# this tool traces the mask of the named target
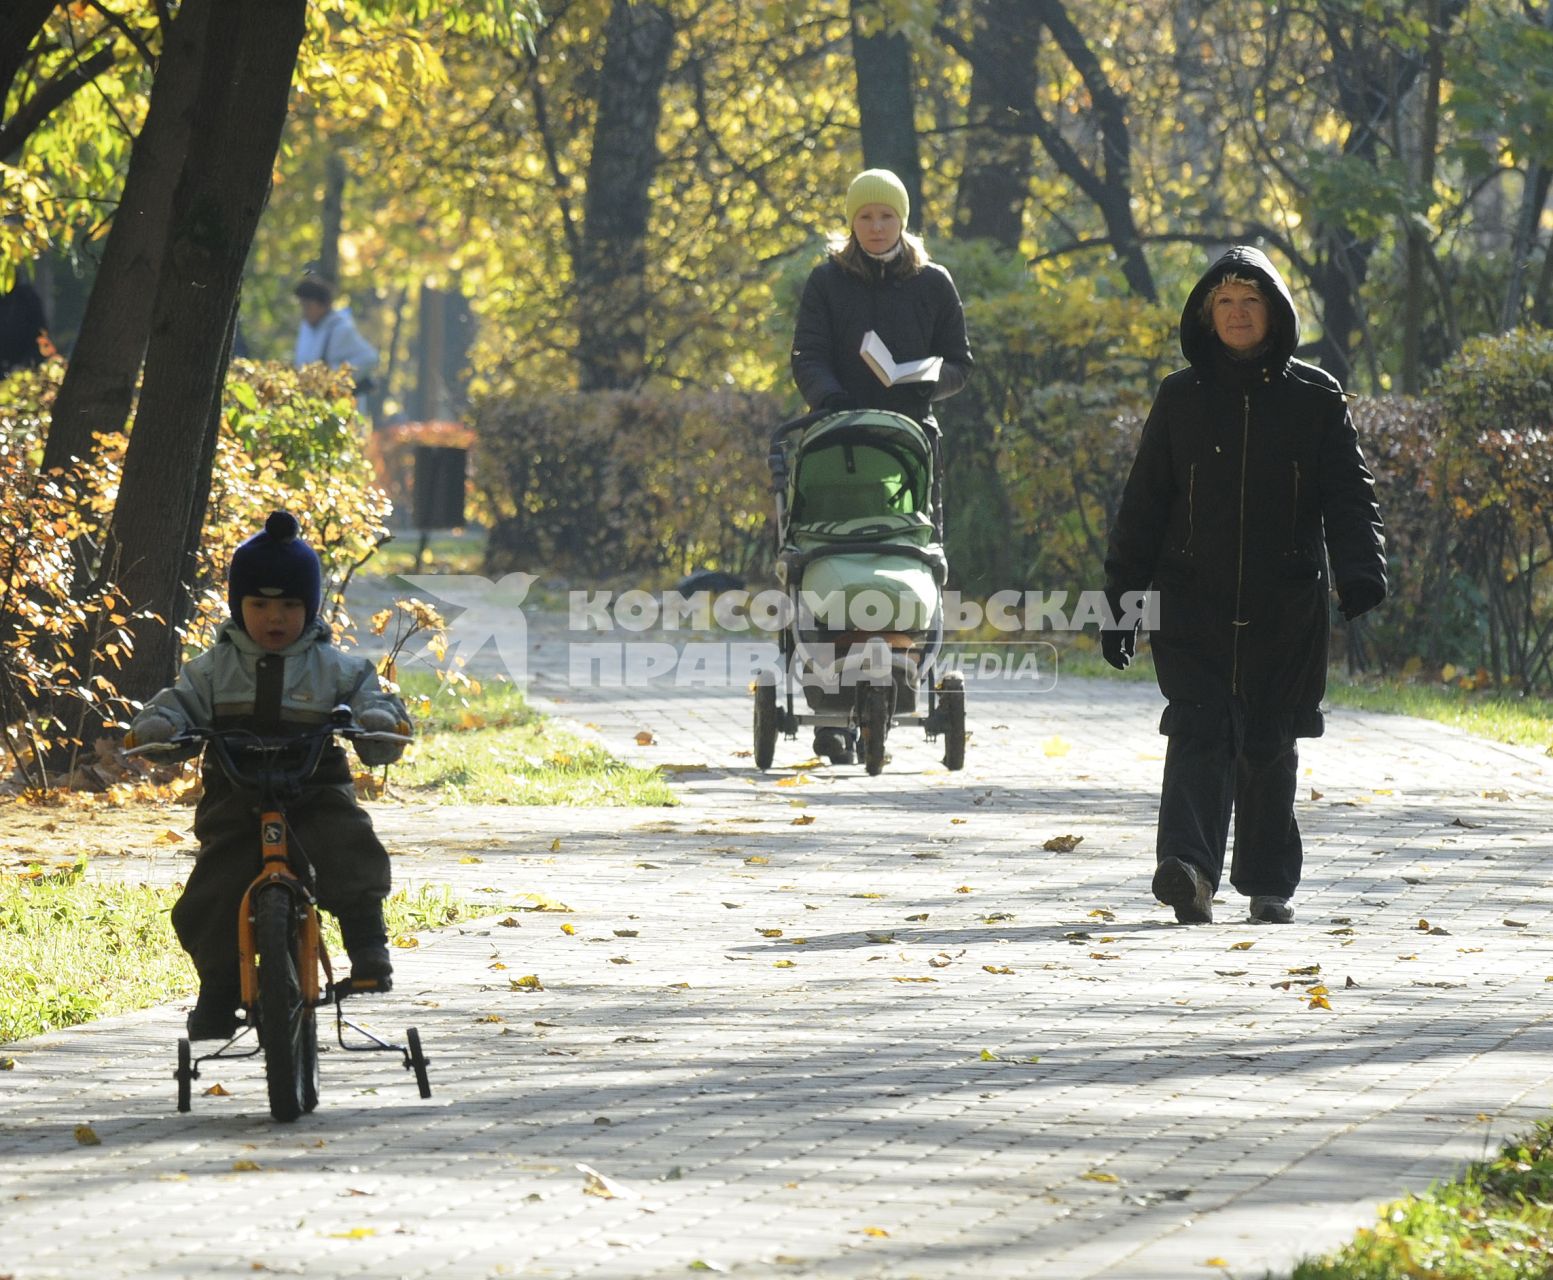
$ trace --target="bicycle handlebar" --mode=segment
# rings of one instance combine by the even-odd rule
[[[411,736],[383,730],[367,730],[355,722],[348,706],[335,707],[329,723],[302,733],[282,738],[265,738],[251,729],[192,726],[166,742],[141,744],[126,751],[126,757],[177,752],[202,744],[210,746],[223,772],[238,786],[253,789],[302,784],[316,770],[326,744],[337,736],[354,741],[412,743]],[[260,755],[261,761],[251,770],[238,765],[231,748],[238,747]],[[294,767],[281,767],[280,754],[305,744],[308,751]]]

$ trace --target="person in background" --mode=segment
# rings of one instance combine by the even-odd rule
[[[293,293],[299,300],[302,316],[295,347],[294,366],[299,369],[319,361],[332,369],[349,367],[355,380],[358,408],[366,415],[366,397],[372,388],[372,376],[378,361],[378,351],[358,332],[349,306],[334,307],[335,291],[331,281],[309,273],[296,286]]]
[[[790,365],[797,388],[810,408],[819,413],[878,408],[908,416],[937,431],[932,406],[962,389],[973,363],[962,304],[949,271],[931,260],[922,239],[907,230],[909,196],[900,178],[886,169],[869,169],[855,176],[844,199],[847,231],[832,237],[825,259],[809,274],[799,305]],[[859,353],[866,333],[875,332],[898,364],[938,356],[942,361],[937,380],[885,384]],[[816,728],[814,752],[836,763],[856,763],[856,744],[842,729]]]
[[[1327,372],[1293,358],[1301,335],[1292,296],[1268,257],[1244,245],[1220,256],[1191,290],[1178,327],[1188,367],[1167,376],[1157,391],[1109,538],[1104,571],[1113,624],[1101,634],[1103,657],[1119,670],[1134,656],[1136,628],[1118,624],[1123,598],[1151,587],[1157,592],[1158,623],[1149,640],[1160,689],[1168,701],[1159,730],[1168,737],[1157,826],[1154,893],[1184,923],[1210,923],[1233,815],[1232,887],[1247,897],[1253,921],[1288,923],[1304,852],[1294,810],[1298,760],[1296,738],[1321,736],[1329,641],[1329,566],[1342,614],[1350,621],[1381,603],[1388,588],[1383,527],[1374,489],[1340,385]]]

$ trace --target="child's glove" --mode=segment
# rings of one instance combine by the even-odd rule
[[[389,764],[398,760],[403,753],[406,744],[394,742],[377,742],[357,739],[355,743],[357,754],[363,764],[372,767]],[[369,732],[390,732],[408,735],[411,726],[391,711],[383,708],[369,708],[358,715],[358,723]]]
[[[156,712],[151,712],[142,715],[136,719],[130,731],[125,738],[125,747],[130,748],[152,744],[167,743],[177,736],[178,728],[169,718]]]

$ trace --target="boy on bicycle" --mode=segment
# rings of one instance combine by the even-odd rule
[[[315,551],[299,538],[297,520],[277,511],[234,553],[228,574],[230,619],[223,623],[211,648],[185,663],[175,684],[154,696],[132,722],[126,746],[169,741],[191,727],[249,729],[268,739],[296,734],[325,725],[335,706],[346,703],[364,730],[410,733],[405,704],[382,687],[371,661],[338,650],[327,625],[318,618],[322,593],[322,569]],[[197,1001],[188,1019],[189,1039],[229,1038],[236,1031],[240,990],[236,917],[243,894],[261,867],[257,794],[238,788],[216,767],[203,771],[204,791],[193,820],[200,851],[171,919],[181,943],[191,956],[201,981]],[[291,839],[314,868],[317,902],[337,917],[356,984],[388,991],[392,970],[381,906],[390,889],[390,862],[366,812],[357,804],[349,763],[338,742],[329,742],[316,770],[287,809]],[[403,753],[403,743],[356,741],[357,754],[368,767],[391,763]]]

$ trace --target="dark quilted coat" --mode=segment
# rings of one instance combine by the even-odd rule
[[[1159,685],[1169,702],[1161,732],[1218,733],[1229,715],[1243,715],[1252,732],[1283,738],[1321,735],[1329,634],[1329,581],[1342,597],[1379,599],[1387,588],[1383,530],[1373,486],[1339,384],[1323,370],[1293,358],[1300,331],[1291,293],[1269,260],[1254,248],[1237,247],[1218,260],[1195,286],[1183,309],[1179,339],[1190,366],[1165,378],[1157,392],[1109,539],[1106,574],[1109,593],[1157,588],[1159,626],[1150,639]],[[1232,361],[1201,312],[1210,288],[1231,273],[1260,282],[1272,320],[1267,351],[1254,361]]]

